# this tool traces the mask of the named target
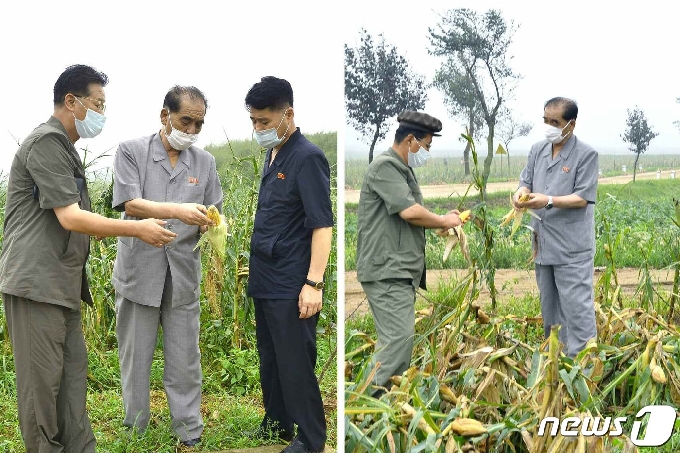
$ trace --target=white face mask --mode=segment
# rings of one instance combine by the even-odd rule
[[[419,147],[418,151],[414,153],[410,151],[410,147],[409,146],[408,161],[408,165],[412,168],[416,168],[425,165],[426,161],[429,159],[430,155],[429,151],[426,150],[416,141]]]
[[[75,127],[78,134],[81,138],[92,138],[98,135],[102,130],[106,120],[106,116],[91,109],[87,108],[86,115],[84,120],[79,120],[72,111],[75,121]],[[84,107],[84,105],[76,96],[76,100]]]
[[[166,137],[171,147],[176,150],[181,151],[185,150],[191,146],[196,142],[198,138],[198,134],[189,134],[178,130],[173,127],[170,117],[170,112],[168,108],[168,121],[171,127],[171,135],[166,133]]]
[[[279,138],[277,132],[278,128],[282,123],[287,111],[287,108],[279,124],[276,128],[272,128],[261,131],[255,131],[255,136],[258,144],[264,148],[268,149],[273,148],[279,145],[285,138],[289,128],[289,125],[281,138]]]
[[[570,120],[565,126],[564,128],[560,129],[551,125],[544,123],[544,132],[546,140],[554,144],[560,143],[562,141],[570,134],[568,133],[564,135],[563,134],[564,129],[570,124],[572,120]]]

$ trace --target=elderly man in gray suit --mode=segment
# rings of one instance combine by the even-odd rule
[[[521,171],[519,187],[513,198],[514,207],[535,209],[542,220],[532,219],[532,225],[538,236],[534,242],[535,262],[535,271],[539,292],[545,335],[549,335],[552,325],[561,324],[560,337],[566,355],[574,357],[585,348],[588,341],[597,336],[594,306],[593,279],[593,263],[595,251],[594,206],[596,200],[598,180],[598,153],[574,135],[578,110],[576,103],[568,98],[557,97],[547,101],[544,107],[544,127],[545,139],[533,145],[529,154],[527,166]],[[518,202],[519,197],[526,192],[530,194],[530,201]]]
[[[179,235],[172,244],[163,248],[155,248],[132,238],[120,238],[112,281],[116,291],[116,331],[118,340],[125,416],[124,425],[142,430],[147,427],[150,416],[150,371],[160,323],[163,331],[164,383],[174,429],[183,445],[193,446],[200,442],[203,426],[200,410],[202,378],[199,345],[199,304],[201,269],[200,252],[194,249],[201,233],[210,222],[206,215],[206,205],[215,205],[221,212],[223,195],[213,155],[193,145],[203,125],[207,104],[204,94],[195,87],[175,86],[166,94],[160,116],[162,127],[158,133],[121,143],[115,155],[114,172],[113,207],[123,212],[122,217],[131,221],[152,217],[167,219],[166,227]]]

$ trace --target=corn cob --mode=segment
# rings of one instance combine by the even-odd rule
[[[518,209],[514,207],[502,218],[500,225],[501,227],[506,225],[513,221],[510,237],[512,237],[521,225],[522,221],[522,217],[525,212],[527,212],[534,217],[540,220],[540,217],[530,210],[526,208],[522,208]],[[518,199],[519,202],[525,202],[530,200],[530,193],[523,193]],[[510,200],[512,206],[512,194]]]
[[[214,205],[210,205],[207,210],[207,216],[214,224],[214,226],[219,226],[221,223],[221,216],[219,212],[215,206]]]
[[[481,422],[477,420],[468,418],[458,418],[451,422],[451,423],[442,433],[443,436],[445,432],[452,431],[456,434],[466,437],[471,437],[486,433],[488,431]]]

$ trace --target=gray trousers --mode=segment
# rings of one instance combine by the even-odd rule
[[[200,361],[199,338],[200,310],[199,301],[172,308],[172,283],[171,274],[168,269],[164,290],[160,307],[145,306],[131,301],[116,293],[116,330],[118,342],[124,408],[125,412],[124,425],[143,431],[148,425],[150,417],[150,374],[154,351],[156,346],[159,324],[162,325],[163,337],[164,370],[163,381],[172,420],[172,428],[182,441],[200,437],[203,430],[203,422],[200,411],[202,375]]]
[[[367,296],[372,313],[377,334],[376,352],[372,360],[373,364],[380,362],[380,367],[377,371],[373,383],[379,386],[387,386],[392,375],[400,375],[409,368],[413,349],[415,329],[415,290],[409,279],[389,279],[370,282],[362,282],[362,286]]]
[[[551,326],[557,324],[561,325],[559,337],[564,346],[564,354],[573,358],[584,349],[589,339],[597,337],[594,307],[593,272],[593,259],[562,265],[535,265],[536,278],[540,296],[541,309],[543,318],[545,337],[549,337]]]
[[[4,308],[14,355],[16,376],[19,424],[27,453],[77,453],[94,452],[96,443],[86,410],[87,370],[87,354],[82,328],[80,311],[51,304],[38,302],[8,294],[3,294]]]

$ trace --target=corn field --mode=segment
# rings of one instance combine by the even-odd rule
[[[504,317],[496,312],[494,277],[496,266],[492,252],[503,230],[491,226],[473,142],[473,183],[482,194],[480,209],[472,215],[477,247],[468,248],[469,240],[461,227],[455,238],[448,234],[443,261],[457,244],[469,273],[463,278],[440,287],[434,294],[421,294],[428,304],[416,312],[416,332],[411,367],[400,376],[393,376],[389,387],[376,399],[373,377],[380,364],[371,361],[376,343],[371,329],[347,328],[345,363],[345,452],[496,452],[563,453],[638,452],[635,442],[644,438],[633,420],[646,406],[665,405],[674,408],[670,423],[680,428],[675,416],[680,405],[680,335],[677,311],[680,259],[680,200],[673,199],[666,245],[656,237],[634,237],[634,247],[643,257],[639,284],[633,299],[624,302],[617,276],[618,260],[631,230],[612,221],[608,214],[618,209],[619,200],[609,194],[598,222],[599,245],[603,250],[604,270],[595,284],[595,308],[598,337],[573,359],[562,354],[558,334],[560,326],[553,326],[548,338],[544,339],[542,317],[517,310]],[[649,256],[659,248],[676,272],[671,292],[656,288],[650,276]],[[511,211],[500,223],[515,223],[508,233],[511,238],[522,223],[518,213]],[[674,436],[662,451],[680,451],[680,435]],[[489,300],[480,300],[482,285],[489,287]],[[522,261],[532,261],[529,252]]]
[[[631,417],[648,404],[680,406],[680,330],[653,309],[620,308],[613,291],[609,292],[611,298],[595,303],[599,342],[593,342],[573,360],[561,354],[556,325],[547,341],[542,341],[542,319],[538,317],[512,315],[492,316],[483,310],[473,288],[479,276],[474,268],[465,278],[438,290],[439,299],[417,312],[415,350],[411,368],[401,376],[392,377],[392,387],[378,399],[372,397],[370,354],[376,342],[365,332],[352,331],[348,339],[355,347],[346,354],[346,452],[440,451],[445,452],[580,452],[637,451],[630,440],[630,423],[618,437],[585,437],[582,431],[576,437],[537,435],[540,421],[549,416],[562,421],[569,416],[588,421],[586,432],[604,427],[592,425],[597,417]]]
[[[246,294],[250,243],[264,153],[252,140],[241,140],[230,143],[206,147],[219,159],[219,174],[224,194],[223,213],[227,226],[227,234],[224,254],[217,263],[212,253],[202,253],[201,323],[200,340],[204,372],[226,373],[224,385],[241,384],[245,378],[234,379],[232,375],[240,373],[224,368],[225,359],[236,351],[255,350],[255,336],[253,302]],[[83,306],[83,327],[90,354],[104,357],[116,348],[114,291],[111,281],[117,246],[117,238],[105,238],[101,240],[92,240],[90,255],[86,268],[94,303],[93,308]],[[320,340],[327,343],[326,351],[334,351],[337,313],[336,232],[334,227],[334,239],[326,275],[327,286],[324,292],[324,308],[319,322]],[[88,172],[88,182],[93,211],[108,217],[118,218],[120,214],[111,209],[113,174],[107,168]],[[332,173],[331,185],[333,205],[335,210],[337,195],[335,154],[335,133],[318,133],[309,135],[310,140],[320,145],[328,157]],[[0,342],[7,357],[11,358],[11,351],[1,304],[0,306]],[[3,219],[7,176],[0,174],[0,204]],[[110,154],[110,150],[89,160],[89,164]],[[323,357],[328,360],[327,367],[336,364],[334,359]],[[84,159],[88,168],[87,150]]]

